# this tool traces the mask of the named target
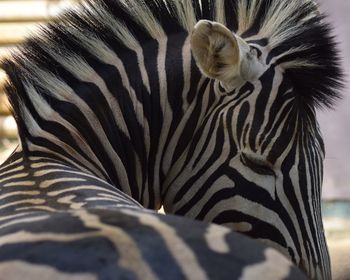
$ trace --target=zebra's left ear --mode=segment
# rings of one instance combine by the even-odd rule
[[[258,60],[256,50],[252,50],[246,42],[238,36],[234,35],[231,31],[222,24],[205,20],[200,20],[195,26],[191,36],[191,44],[192,52],[198,66],[203,74],[211,78],[219,80],[225,84],[229,84],[240,77],[244,80],[252,80],[257,79],[262,72],[262,65]]]

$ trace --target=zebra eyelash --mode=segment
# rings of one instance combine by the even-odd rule
[[[255,172],[261,175],[274,176],[275,176],[275,173],[270,165],[266,162],[249,156],[243,153],[242,153],[240,157],[243,164],[248,167]]]

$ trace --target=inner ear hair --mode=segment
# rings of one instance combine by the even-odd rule
[[[240,51],[237,39],[233,33],[222,24],[205,20],[201,20],[196,25],[191,36],[191,46],[193,54],[198,66],[203,74],[211,78],[217,79],[225,83],[228,83],[240,74]]]

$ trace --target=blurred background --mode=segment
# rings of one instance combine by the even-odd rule
[[[323,214],[328,241],[330,249],[333,266],[333,273],[334,279],[350,279],[350,164],[348,160],[350,156],[350,66],[350,0],[316,0],[320,5],[320,9],[329,16],[327,20],[332,24],[340,48],[342,61],[346,76],[345,88],[343,94],[343,99],[337,103],[334,110],[330,110],[319,112],[319,119],[326,146],[326,156],[324,168],[325,170],[323,188]]]
[[[347,162],[350,157],[350,81],[347,77],[346,86],[343,99],[336,104],[336,109],[318,112],[321,128],[324,136],[326,148],[325,171],[323,193],[323,213],[326,232],[331,254],[334,279],[350,279],[350,163]],[[0,0],[0,58],[6,56],[12,47],[21,43],[28,32],[34,31],[37,22],[45,22],[54,17],[63,9],[80,0]],[[342,62],[347,75],[350,74],[350,0],[316,0],[320,5],[320,9],[329,16],[327,20],[331,22],[341,51]],[[16,124],[10,115],[8,103],[3,93],[3,85],[7,75],[0,70],[0,165],[17,145],[17,135]]]

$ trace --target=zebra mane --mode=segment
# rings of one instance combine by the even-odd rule
[[[156,39],[163,37],[163,30],[169,26],[174,26],[174,22],[178,23],[183,29],[190,33],[198,20],[203,19],[213,20],[225,25],[238,35],[251,40],[265,41],[274,57],[281,56],[276,63],[281,64],[294,84],[294,91],[301,97],[301,101],[319,107],[331,107],[340,96],[339,90],[343,87],[343,74],[340,68],[340,61],[334,39],[331,34],[331,28],[324,20],[324,16],[319,12],[317,4],[311,0],[184,0],[180,1],[174,0],[155,0],[147,1],[123,0],[122,2],[125,7],[141,26],[145,26],[146,31]],[[173,22],[167,22],[168,18],[172,18]]]
[[[30,38],[16,51],[12,57],[0,63],[0,67],[6,71],[9,77],[9,84],[6,88],[14,113],[18,116],[22,108],[21,104],[30,103],[23,98],[25,92],[23,83],[32,81],[33,69],[44,69],[49,72],[54,65],[48,65],[47,58],[43,54],[43,50],[53,48],[57,51],[57,55],[64,56],[68,53],[78,57],[80,53],[74,53],[74,46],[69,45],[73,41],[80,44],[90,52],[97,46],[103,48],[112,40],[118,40],[120,44],[129,49],[136,49],[149,40],[159,40],[173,34],[186,32],[190,33],[198,20],[203,19],[213,20],[224,24],[234,32],[245,38],[262,41],[270,50],[270,58],[278,58],[275,63],[281,65],[294,85],[294,89],[301,102],[319,107],[331,107],[339,95],[339,90],[342,85],[342,72],[339,65],[339,58],[333,37],[329,26],[313,1],[306,0],[149,0],[84,0],[72,9],[63,13],[61,17],[42,27],[40,32]],[[73,68],[81,67],[77,61]],[[70,63],[75,64],[73,59]]]

